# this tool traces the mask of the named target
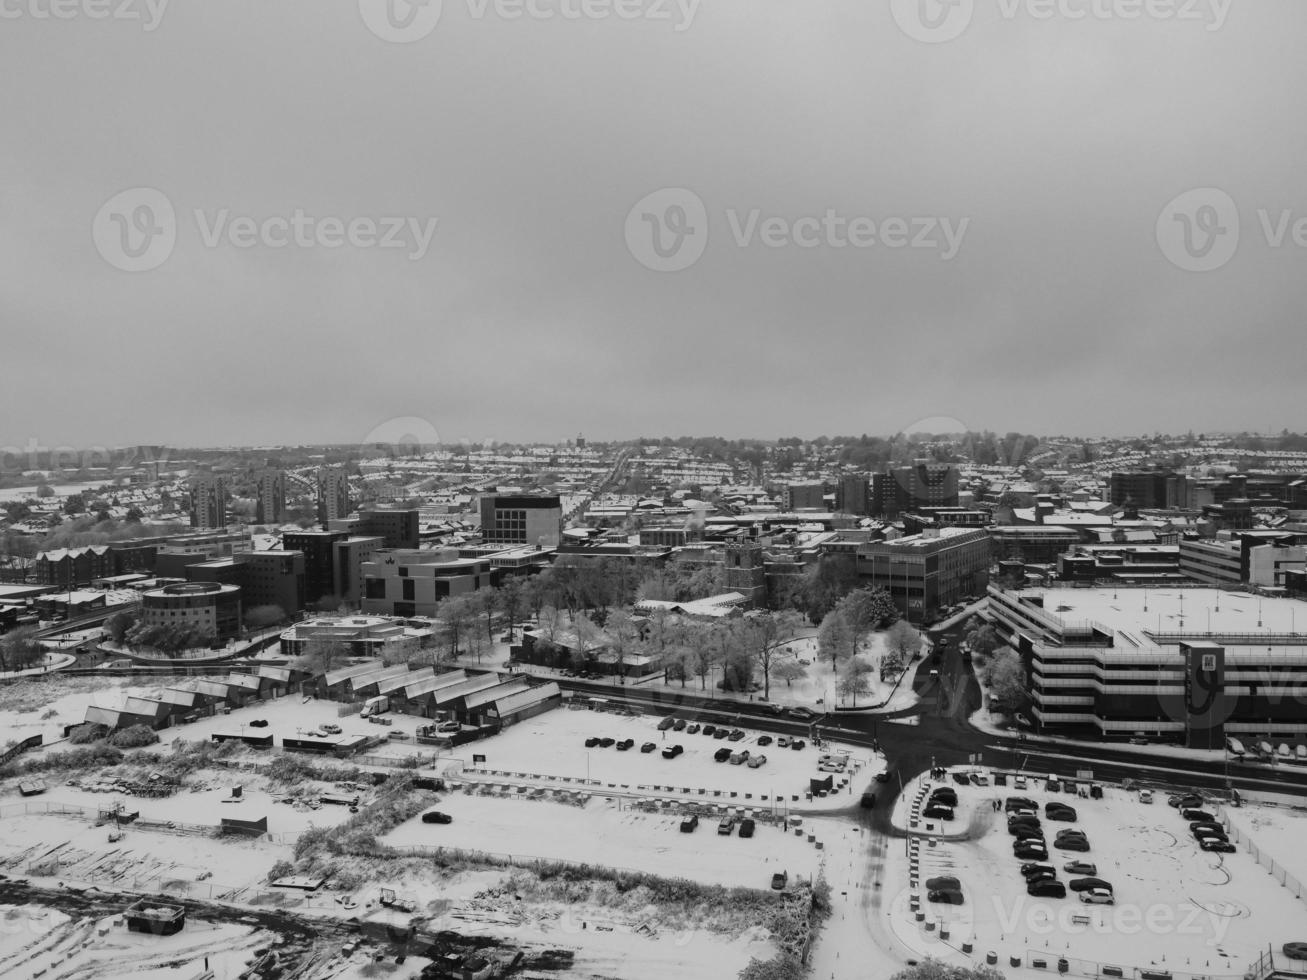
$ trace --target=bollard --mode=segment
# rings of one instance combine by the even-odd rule
[[[986,954],[986,965],[997,965],[998,959],[996,952],[991,951]]]
[[[970,954],[973,950],[973,944],[970,942],[963,942],[961,946],[962,952],[965,954]]]

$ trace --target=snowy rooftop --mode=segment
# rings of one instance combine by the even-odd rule
[[[1070,623],[1090,620],[1110,629],[1136,633],[1142,631],[1236,634],[1307,632],[1307,603],[1296,599],[1258,597],[1248,593],[1199,588],[1123,589],[1033,589],[1020,591],[1022,598],[1042,596],[1044,611]]]

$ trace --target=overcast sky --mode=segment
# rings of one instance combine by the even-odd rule
[[[391,417],[418,417],[446,441],[696,434],[771,436],[899,431],[926,417],[949,416],[977,429],[1096,433],[1302,427],[1303,312],[1307,283],[1307,202],[1307,5],[1300,0],[1151,0],[978,1],[904,0],[534,0],[537,17],[505,0],[444,0],[443,7],[408,8],[403,0],[220,0],[0,0],[0,58],[7,96],[0,104],[0,316],[3,327],[0,445],[243,444],[361,440]]]

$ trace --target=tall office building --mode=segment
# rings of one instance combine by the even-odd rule
[[[228,483],[225,475],[206,472],[197,474],[191,478],[189,485],[190,495],[190,523],[192,527],[203,529],[224,528],[227,524]]]
[[[917,459],[912,465],[891,467],[884,473],[873,474],[870,498],[870,513],[874,516],[897,517],[901,512],[915,510],[924,507],[957,507],[959,502],[959,471],[956,465]]]
[[[349,514],[350,508],[348,480],[345,467],[340,465],[320,466],[318,473],[318,515],[324,526],[328,521],[343,518]]]
[[[286,480],[284,471],[277,469],[267,469],[260,474],[258,482],[258,495],[256,505],[256,523],[263,524],[281,523],[285,520],[286,510]]]
[[[837,510],[843,513],[861,516],[867,516],[869,512],[869,506],[870,484],[867,476],[862,474],[851,474],[840,477],[837,499]]]

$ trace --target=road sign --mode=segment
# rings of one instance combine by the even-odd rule
[[[1079,780],[1091,780],[1094,778],[1094,774],[1092,770],[1077,770],[1076,777]]]

